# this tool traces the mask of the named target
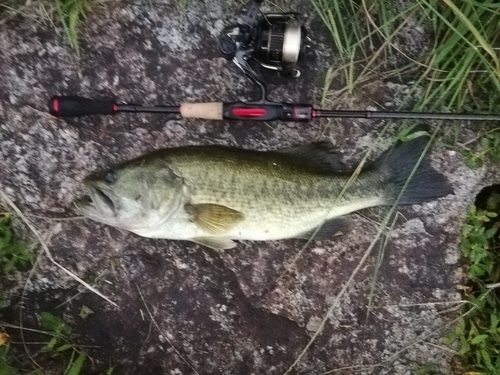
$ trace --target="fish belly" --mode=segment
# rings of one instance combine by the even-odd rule
[[[293,213],[284,214],[272,210],[248,214],[244,221],[231,230],[226,236],[231,239],[244,240],[275,240],[298,237],[315,229],[326,221],[332,219],[366,208],[384,204],[384,200],[377,197],[372,197],[362,200],[354,201],[348,204],[335,205],[332,199],[330,207],[313,210],[309,211],[303,210]]]

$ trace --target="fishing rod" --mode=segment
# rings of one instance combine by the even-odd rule
[[[419,119],[481,121],[500,121],[500,114],[464,114],[440,113],[339,110],[315,109],[312,105],[291,103],[275,102],[268,100],[267,90],[263,81],[258,75],[251,64],[257,64],[263,68],[279,72],[282,76],[298,79],[301,75],[298,65],[309,48],[307,33],[298,13],[294,12],[284,13],[261,14],[260,9],[263,0],[252,0],[240,18],[239,22],[226,28],[218,43],[221,56],[234,63],[247,78],[257,85],[260,91],[260,98],[252,101],[223,103],[219,102],[205,103],[184,103],[177,105],[146,106],[135,104],[120,103],[110,100],[96,100],[73,96],[54,96],[49,101],[49,110],[52,115],[59,117],[69,117],[91,115],[113,115],[121,112],[134,113],[152,113],[169,114],[175,117],[217,120],[272,121],[308,122],[317,118],[361,118],[384,119]]]
[[[157,113],[175,115],[177,117],[216,120],[272,121],[276,120],[298,122],[308,122],[317,118],[355,118],[378,119],[422,119],[472,121],[500,121],[500,115],[492,114],[465,114],[443,113],[371,111],[335,110],[315,109],[312,105],[304,104],[270,102],[268,101],[224,103],[220,102],[200,103],[183,103],[179,105],[161,106],[146,106],[134,104],[119,103],[109,100],[96,100],[72,96],[54,96],[49,102],[49,109],[51,114],[58,117],[69,117],[91,115],[113,115],[121,112],[132,113]]]

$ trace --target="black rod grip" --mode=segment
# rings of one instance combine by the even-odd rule
[[[55,96],[50,99],[48,104],[50,113],[55,116],[60,117],[70,117],[101,114],[102,115],[111,115],[118,112],[118,106],[114,101],[106,100],[96,100],[73,96]]]

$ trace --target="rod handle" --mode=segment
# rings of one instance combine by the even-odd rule
[[[225,103],[223,107],[223,118],[230,120],[259,121],[272,121],[276,120],[296,122],[309,122],[314,116],[314,108],[310,105],[299,104],[279,103],[270,102],[256,103],[232,102],[234,103]]]
[[[55,96],[50,99],[48,104],[50,113],[57,117],[71,117],[100,114],[101,115],[111,115],[118,112],[118,106],[114,101],[106,100],[96,100],[75,96]]]
[[[207,103],[182,103],[180,106],[180,112],[182,117],[187,118],[209,119],[212,120],[223,120],[223,103],[217,102],[209,102]]]

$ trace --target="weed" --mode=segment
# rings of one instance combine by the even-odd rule
[[[23,267],[32,259],[33,255],[28,249],[26,245],[15,237],[12,228],[12,218],[10,214],[6,213],[2,213],[0,216],[0,261],[1,273],[6,274]],[[16,370],[10,365],[11,359],[9,354],[10,346],[7,335],[1,332],[0,333],[0,375],[12,375],[16,374]],[[3,303],[3,293],[0,289],[0,308]],[[0,203],[0,209],[3,207]]]
[[[480,143],[480,147],[478,151],[473,151],[469,149],[465,148],[461,150],[462,154],[467,158],[466,161],[467,165],[472,168],[481,167],[486,159],[489,159],[498,162],[500,161],[500,131],[497,129],[493,129],[496,131],[487,133],[482,135],[479,141]]]
[[[418,0],[419,4],[428,16],[435,39],[433,48],[425,63],[427,67],[418,81],[426,85],[425,92],[417,106],[421,108],[427,106],[431,109],[440,109],[460,111],[464,110],[472,111],[490,112],[500,109],[499,101],[500,95],[500,79],[499,62],[495,49],[500,39],[497,30],[500,14],[494,0],[487,0],[480,2],[470,0],[460,1],[457,6],[449,0],[438,1],[434,0]]]
[[[88,356],[80,347],[69,339],[72,329],[63,319],[48,312],[42,312],[40,318],[40,323],[46,334],[51,336],[51,340],[42,347],[36,355],[38,363],[46,363],[55,368],[59,368],[62,375],[80,375]],[[19,363],[23,363],[21,354],[14,355],[10,353],[10,345],[7,335],[3,334],[4,341],[0,340],[0,375],[15,375],[20,372],[13,368],[11,364],[15,361]],[[28,373],[41,374],[45,374],[44,370],[41,368],[34,368]],[[106,374],[112,374],[114,368],[110,368]]]
[[[14,235],[12,228],[12,218],[10,214],[2,214],[0,217],[0,266],[5,274],[22,267],[28,264],[33,257],[33,253],[29,251],[27,245],[17,239]]]
[[[88,307],[89,306],[83,305],[79,314],[78,314],[83,320],[87,320],[87,319],[90,315],[96,313],[92,310]]]
[[[491,221],[492,218],[497,218],[497,213],[484,210],[478,210],[476,206],[472,206],[468,215],[466,224],[463,226],[462,233],[461,250],[464,256],[470,260],[470,265],[469,278],[474,281],[478,281],[485,278],[488,279],[493,272],[493,268],[496,262],[492,252],[490,250],[490,241],[496,233],[498,228],[494,227],[486,229],[485,224]]]
[[[42,363],[46,362],[61,369],[60,374],[65,375],[80,375],[88,356],[83,349],[69,338],[72,331],[71,327],[61,318],[48,312],[42,312],[39,317],[41,326],[45,331],[36,331],[48,335],[52,338],[36,353],[37,362]],[[0,217],[0,264],[4,273],[10,272],[26,265],[32,259],[33,254],[27,250],[27,246],[16,238],[12,230],[12,214],[2,213]],[[17,352],[13,354],[7,334],[0,330],[0,375],[15,375],[20,372],[12,367],[12,363],[24,364],[25,352],[21,355]],[[81,312],[87,317],[94,312],[84,305]],[[38,367],[33,369],[28,373],[44,375],[44,370]],[[112,373],[113,369],[109,368],[108,374]],[[6,212],[3,208],[1,212]]]
[[[41,327],[52,335],[51,340],[47,343],[41,351],[51,358],[60,358],[60,362],[63,363],[67,362],[63,375],[79,375],[83,367],[87,354],[67,337],[71,334],[72,329],[63,319],[48,312],[41,312]],[[66,353],[70,353],[68,361]]]
[[[460,318],[458,327],[446,337],[445,344],[459,343],[459,357],[466,368],[475,371],[480,371],[484,374],[497,374],[500,367],[500,294],[497,289],[500,278],[500,256],[496,249],[498,242],[497,234],[500,223],[497,212],[500,211],[500,194],[494,192],[487,198],[484,210],[475,207],[471,208],[462,231],[461,249],[463,254],[469,261],[468,272],[468,277],[471,281],[471,290],[468,300],[474,307]]]
[[[190,0],[178,0],[178,4],[181,9],[186,9],[188,6],[190,2]]]
[[[41,317],[41,326],[49,332],[53,333],[53,337],[49,342],[44,349],[44,351],[49,352],[59,352],[63,351],[67,348],[69,348],[67,343],[62,344],[60,343],[65,342],[65,337],[71,333],[71,328],[64,322],[62,318],[53,315],[47,312],[42,312]]]
[[[42,22],[54,25],[55,24],[62,26],[65,36],[70,45],[78,56],[80,56],[80,48],[78,34],[78,29],[81,22],[85,20],[92,7],[100,0],[37,0],[31,1],[9,0],[0,5],[0,15],[3,16],[3,11],[7,10],[11,14],[18,14]]]
[[[16,374],[16,370],[12,367],[10,365],[11,359],[9,355],[10,344],[6,343],[5,345],[0,345],[0,374],[3,375],[14,375]]]
[[[437,367],[433,364],[428,364],[424,366],[414,370],[412,373],[414,375],[436,375],[438,374],[435,369]]]
[[[95,0],[52,0],[55,4],[56,10],[61,24],[68,40],[78,56],[80,56],[80,49],[78,40],[77,29],[82,20],[86,19],[87,13],[90,12],[92,4],[95,3]]]
[[[357,85],[366,81],[372,72],[382,66],[389,70],[390,66],[387,57],[392,51],[393,41],[397,33],[405,24],[409,17],[417,8],[416,4],[400,11],[387,6],[387,2],[367,1],[356,2],[345,0],[312,0],[313,5],[331,33],[340,61],[340,67],[334,70],[330,69],[325,81],[323,101],[335,78],[339,77],[340,82],[345,88],[336,91],[352,94]],[[396,70],[390,74],[398,74]]]

